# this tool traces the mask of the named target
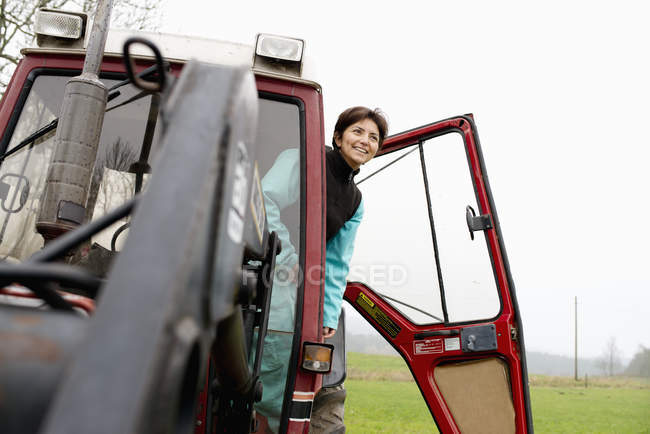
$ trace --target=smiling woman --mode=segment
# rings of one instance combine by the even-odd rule
[[[335,148],[326,154],[327,167],[326,262],[324,318],[323,331],[324,338],[330,337],[334,334],[338,321],[357,229],[363,215],[363,207],[362,196],[353,179],[359,171],[360,166],[371,160],[380,148],[386,136],[388,127],[386,119],[379,109],[372,110],[365,107],[358,106],[349,108],[340,114],[334,129],[332,142]]]
[[[326,261],[322,332],[322,338],[332,337],[336,332],[357,230],[363,215],[363,205],[361,193],[353,180],[360,166],[373,158],[382,144],[387,132],[387,123],[381,112],[363,107],[353,107],[340,114],[332,139],[335,148],[326,152]],[[266,418],[270,429],[275,433],[279,429],[282,406],[282,397],[285,387],[292,337],[287,331],[293,330],[295,296],[296,281],[294,277],[280,276],[278,266],[273,284],[269,323],[260,375],[265,391],[261,401],[256,404],[256,411]],[[262,186],[269,228],[278,232],[283,247],[277,261],[289,276],[298,271],[298,258],[286,228],[285,209],[298,200],[299,195],[300,155],[298,147],[292,147],[280,152],[262,180]],[[318,402],[332,402],[334,397],[323,398],[324,392],[316,396],[311,420],[313,433],[329,432],[342,426],[343,402],[345,395],[340,384],[332,391],[343,400],[337,401],[336,422],[331,422],[327,416],[319,417]],[[310,276],[310,270],[303,270],[306,276]]]
[[[354,170],[358,170],[360,166],[371,160],[379,149],[386,135],[388,127],[384,116],[378,109],[372,110],[360,106],[350,108],[341,113],[335,126],[332,143],[337,148],[348,165]]]
[[[335,137],[335,142],[347,164],[354,170],[359,169],[361,165],[373,158],[378,149],[379,133],[377,125],[371,120],[367,118],[350,125],[342,134]]]

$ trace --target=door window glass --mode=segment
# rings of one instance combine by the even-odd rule
[[[380,294],[385,296],[386,300],[416,323],[443,322],[443,313],[428,215],[426,197],[419,153],[417,147],[410,147],[373,160],[363,166],[357,182],[363,195],[364,211],[363,221],[359,227],[348,281],[361,281]],[[366,180],[363,179],[391,161],[396,162]]]
[[[421,146],[412,146],[376,159],[367,164],[359,178],[359,187],[363,193],[365,210],[364,220],[359,229],[351,271],[348,280],[363,282],[382,296],[416,325],[443,322],[461,322],[492,318],[498,314],[500,303],[490,256],[484,234],[475,231],[475,239],[471,241],[465,216],[468,204],[479,213],[471,174],[462,137],[458,134],[448,134],[425,141]],[[391,160],[395,162],[364,181],[364,177],[387,165]]]
[[[470,236],[466,221],[466,206],[470,206],[480,214],[463,141],[459,134],[448,134],[423,143],[423,149],[438,245],[439,257],[449,322],[460,322],[491,318],[499,314],[500,304],[493,269],[489,255],[484,232],[475,232],[473,241]]]

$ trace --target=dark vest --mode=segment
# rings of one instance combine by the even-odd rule
[[[361,193],[354,182],[354,176],[360,171],[351,169],[338,150],[328,150],[326,153],[326,175],[327,202],[326,231],[326,240],[328,241],[335,236],[345,223],[353,217],[361,201]]]

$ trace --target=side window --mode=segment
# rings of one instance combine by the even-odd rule
[[[472,321],[491,318],[499,313],[500,303],[490,257],[484,236],[476,231],[474,240],[470,239],[465,214],[468,205],[479,213],[472,179],[462,137],[458,134],[447,134],[375,159],[364,167],[357,181],[364,196],[365,211],[364,220],[359,229],[349,280],[362,282],[382,296],[414,324]]]
[[[258,162],[258,169],[263,188],[266,192],[266,208],[278,206],[279,215],[266,215],[272,230],[278,230],[277,224],[281,224],[281,238],[284,254],[280,254],[282,259],[287,258],[287,252],[291,249],[291,261],[296,260],[299,255],[300,237],[300,125],[298,105],[269,99],[260,98],[259,107],[256,157]],[[289,238],[282,239],[285,235]],[[288,265],[285,260],[283,265]]]

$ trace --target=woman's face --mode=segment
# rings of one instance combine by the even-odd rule
[[[340,151],[343,157],[350,167],[356,170],[363,164],[371,160],[377,152],[379,145],[379,130],[375,122],[370,119],[366,118],[348,126],[340,137],[335,137],[335,143],[340,147]]]

